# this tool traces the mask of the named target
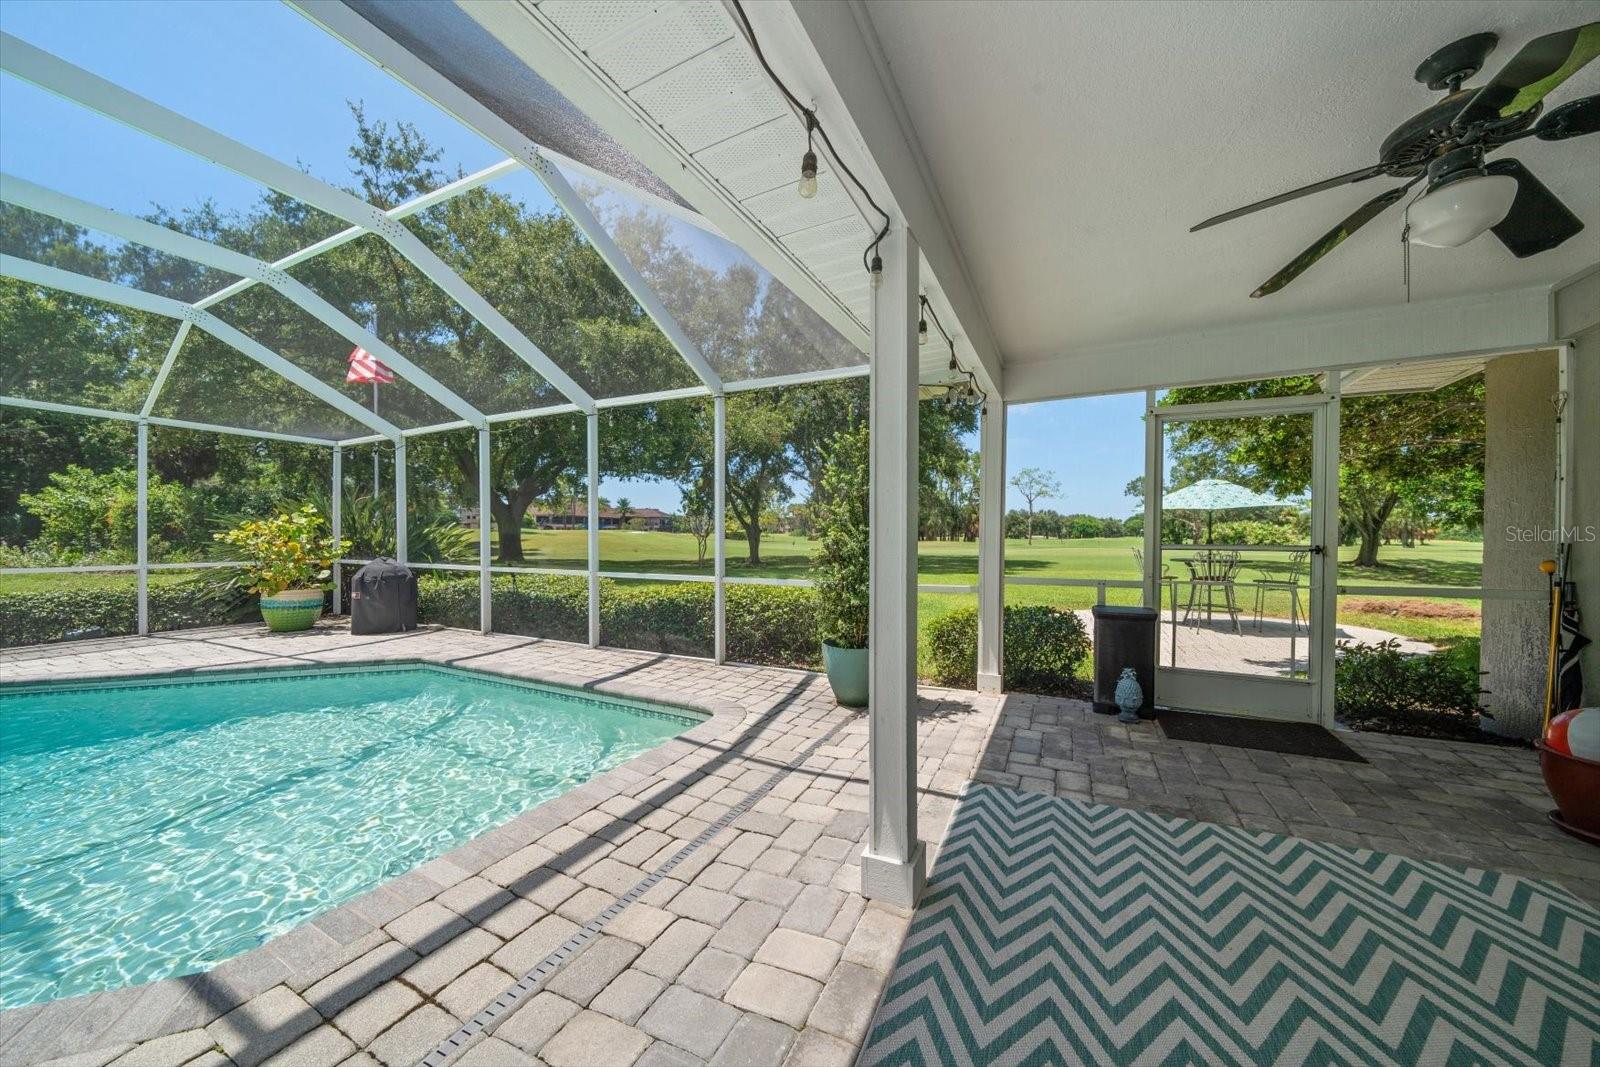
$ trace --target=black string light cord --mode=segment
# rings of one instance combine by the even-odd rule
[[[776,73],[768,61],[758,41],[740,0],[732,0],[732,6],[743,25],[743,31],[756,57],[770,79],[797,112],[807,129],[808,141],[813,132],[818,135],[837,168],[850,179],[870,206],[882,217],[882,225],[871,242],[863,251],[863,267],[870,274],[880,273],[883,265],[876,251],[889,232],[890,216],[877,203],[867,188],[841,156],[813,109],[802,103]]]

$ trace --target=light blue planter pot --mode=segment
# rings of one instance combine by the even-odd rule
[[[824,641],[822,645],[823,658],[827,676],[836,699],[841,705],[858,708],[867,706],[869,695],[869,654],[867,648],[853,649],[841,648]]]

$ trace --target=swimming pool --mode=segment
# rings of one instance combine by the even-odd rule
[[[203,971],[657,745],[703,719],[666,706],[618,700],[450,668],[410,665],[232,673],[224,676],[0,689],[0,1008]]]

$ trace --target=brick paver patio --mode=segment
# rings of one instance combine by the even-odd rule
[[[682,736],[209,973],[0,1012],[0,1063],[163,1064],[410,1067],[755,790],[771,790],[611,920],[487,1037],[451,1058],[460,1064],[849,1064],[855,1057],[910,915],[860,897],[857,861],[866,827],[865,716],[835,706],[824,679],[808,674],[453,630],[361,639],[329,624],[307,634],[270,636],[252,626],[6,651],[0,682],[234,667],[420,659],[702,707],[713,718]],[[933,854],[960,789],[970,779],[1554,878],[1591,901],[1600,896],[1600,861],[1543,822],[1547,804],[1530,751],[1361,735],[1346,738],[1372,762],[1367,766],[1168,741],[1153,724],[1122,727],[1069,700],[1019,695],[1000,697],[924,689],[919,712],[919,830]]]

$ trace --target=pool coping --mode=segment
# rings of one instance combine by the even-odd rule
[[[383,656],[351,662],[233,664],[75,675],[69,682],[90,685],[104,681],[197,680],[207,674],[323,670],[351,667],[434,666],[667,707],[707,716],[703,721],[566,792],[523,811],[446,852],[205,971],[0,1010],[0,1032],[16,1033],[47,1010],[59,1020],[47,1048],[38,1050],[36,1062],[83,1050],[73,1018],[89,1030],[108,1017],[117,1020],[92,1039],[99,1046],[140,1042],[209,1025],[273,986],[288,982],[301,991],[338,972],[388,940],[382,929],[392,918],[427,901],[583,815],[686,756],[739,730],[750,716],[767,714],[718,696],[670,694],[664,697],[658,688],[617,678],[593,679],[532,667],[520,671],[458,665],[454,653],[444,652]],[[38,681],[0,683],[0,691],[35,687]]]

